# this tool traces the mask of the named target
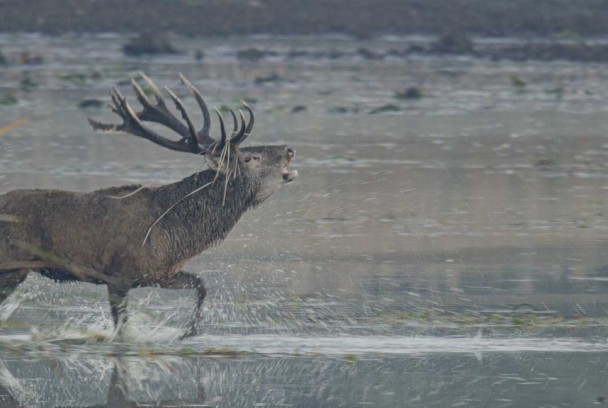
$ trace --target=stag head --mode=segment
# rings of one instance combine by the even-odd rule
[[[166,94],[172,99],[184,122],[182,122],[169,110],[161,92],[148,76],[141,72],[137,75],[148,87],[156,100],[152,102],[135,79],[131,79],[131,84],[138,100],[144,109],[136,113],[116,87],[111,90],[111,109],[123,120],[120,125],[105,124],[89,118],[90,123],[95,130],[125,132],[149,140],[168,149],[205,156],[209,168],[216,172],[218,178],[222,177],[227,183],[231,178],[246,177],[260,184],[256,194],[256,202],[261,203],[283,184],[293,181],[297,176],[297,170],[289,170],[288,165],[295,156],[295,150],[283,145],[279,146],[263,146],[243,147],[239,146],[251,133],[255,120],[253,110],[245,102],[241,101],[248,115],[247,120],[242,110],[238,109],[238,117],[234,111],[230,110],[233,124],[231,135],[227,134],[224,120],[220,112],[215,110],[219,120],[220,139],[210,137],[211,114],[199,90],[180,73],[180,79],[193,95],[201,111],[203,118],[203,124],[200,130],[196,129],[181,100],[168,87],[164,87]],[[168,139],[147,126],[142,122],[153,122],[163,125],[179,135],[179,140]]]

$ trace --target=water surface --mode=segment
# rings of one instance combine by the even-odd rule
[[[18,103],[0,107],[0,124],[24,117],[32,121],[0,139],[0,191],[42,187],[85,191],[123,183],[159,184],[178,180],[204,167],[200,158],[168,151],[132,136],[96,134],[86,124],[86,116],[114,120],[105,107],[82,110],[78,103],[87,98],[107,99],[108,88],[119,82],[124,94],[131,92],[123,81],[139,69],[187,97],[176,76],[180,71],[200,87],[212,105],[238,107],[238,99],[247,98],[256,110],[256,126],[248,144],[286,143],[296,149],[299,178],[257,209],[247,213],[223,244],[192,260],[186,268],[205,277],[208,286],[203,335],[183,342],[175,341],[193,306],[193,294],[143,289],[132,292],[132,335],[113,340],[105,289],[83,284],[57,285],[32,276],[0,311],[8,321],[0,340],[0,381],[8,394],[6,406],[127,406],[132,403],[223,407],[414,406],[591,406],[608,393],[606,312],[608,307],[607,205],[608,201],[606,70],[601,64],[498,62],[457,57],[394,57],[372,62],[361,57],[360,48],[388,51],[402,44],[391,40],[358,42],[333,38],[179,40],[184,55],[129,59],[121,54],[122,36],[50,37],[0,35],[0,47],[10,58],[25,50],[45,57],[41,65],[12,64],[0,70],[0,95],[13,94]],[[237,52],[250,46],[274,52],[255,62],[238,60]],[[422,90],[421,99],[401,99],[395,95],[414,85]],[[193,58],[197,49],[206,52],[201,62]]]

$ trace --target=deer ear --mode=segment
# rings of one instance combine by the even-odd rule
[[[219,157],[217,157],[213,155],[204,155],[207,166],[211,169],[217,171],[219,168]]]
[[[229,161],[227,157],[223,157],[223,161],[221,156],[211,155],[204,155],[206,163],[209,169],[224,174],[232,168],[234,164],[234,157]]]
[[[245,163],[249,163],[251,161],[252,157],[253,156],[249,153],[241,153],[241,160]]]

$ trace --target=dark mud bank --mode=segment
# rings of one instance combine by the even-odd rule
[[[223,0],[192,1],[188,0],[124,0],[92,1],[60,0],[5,0],[0,3],[0,32],[36,31],[46,33],[85,32],[135,32],[170,31],[185,35],[309,34],[341,33],[362,37],[386,34],[440,34],[446,31],[488,36],[555,35],[570,33],[585,36],[600,36],[608,34],[608,9],[602,0],[539,0],[532,2],[525,0],[424,0]]]

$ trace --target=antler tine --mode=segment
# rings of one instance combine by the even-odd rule
[[[215,111],[219,119],[220,123],[221,138],[218,145],[214,147],[215,151],[215,148],[219,148],[221,150],[223,149],[226,143],[227,139],[223,118],[220,112],[216,109],[215,110]]]
[[[112,104],[111,105],[112,111],[118,115],[123,119],[123,125],[115,126],[117,130],[120,130],[120,127],[124,126],[126,122],[133,119],[130,116],[130,112],[127,108],[128,104],[127,105],[126,99],[119,91],[116,87],[113,87],[110,92]]]
[[[221,136],[220,140],[216,140],[209,135],[209,131],[211,122],[208,108],[199,90],[187,79],[183,75],[179,74],[180,79],[194,96],[203,115],[204,122],[202,128],[197,132],[180,98],[172,91],[168,87],[164,87],[164,92],[171,98],[185,123],[169,110],[161,92],[151,79],[142,72],[138,72],[139,80],[131,79],[131,84],[135,94],[143,109],[139,112],[135,112],[115,86],[110,93],[111,98],[110,109],[122,119],[122,123],[117,125],[103,123],[89,118],[90,125],[96,130],[127,132],[173,150],[201,154],[214,154],[217,149],[223,150],[227,143],[235,147],[248,137],[254,124],[254,112],[246,102],[242,101],[244,107],[249,113],[249,122],[245,118],[243,112],[239,110],[240,123],[234,111],[230,110],[233,122],[233,129],[229,137],[227,135],[224,120],[220,112],[215,108],[219,120]],[[142,122],[154,122],[165,126],[182,136],[180,140],[171,140],[146,127]],[[142,88],[141,80],[149,87],[156,100],[154,103]]]
[[[112,110],[123,120],[122,124],[118,125],[105,124],[89,118],[89,122],[95,130],[108,131],[113,131],[126,132],[149,140],[164,147],[178,151],[189,152],[193,151],[190,146],[180,141],[173,141],[162,136],[143,125],[142,121],[127,102],[120,92],[114,87],[110,92],[112,103]]]
[[[254,113],[251,107],[244,100],[240,100],[246,110],[248,111],[249,117],[249,121],[246,128],[246,132],[245,132],[248,137],[250,134],[254,125],[255,117],[254,118]]]
[[[200,144],[211,144],[217,141],[209,135],[211,121],[209,111],[207,106],[200,92],[184,75],[180,73],[179,77],[182,82],[188,88],[195,98],[200,108],[203,115],[203,126],[197,134],[197,138]]]
[[[164,89],[174,102],[176,107],[180,111],[182,118],[186,121],[190,135],[190,136],[193,141],[197,140],[196,136],[196,132],[193,124],[182,102],[173,91],[172,91],[165,85]]]
[[[191,136],[188,128],[181,123],[169,110],[159,90],[153,82],[144,74],[141,72],[138,74],[146,83],[156,98],[156,103],[154,106],[145,93],[139,85],[134,79],[131,79],[131,84],[139,101],[143,107],[143,110],[136,115],[143,121],[149,121],[159,123],[171,129],[185,138],[189,138]]]
[[[158,102],[164,105],[164,101],[162,95],[162,94],[154,82],[142,71],[138,71],[137,75],[144,80],[152,92],[155,96]]]
[[[111,100],[112,104],[111,105],[112,111],[120,116],[122,111],[121,108],[125,99],[115,86],[113,87],[110,92]]]
[[[238,124],[236,115],[232,109],[230,109],[230,111],[233,121],[233,131],[231,136],[231,140],[234,137],[238,129]]]
[[[239,144],[245,140],[250,134],[254,124],[255,120],[254,114],[252,108],[243,100],[241,100],[242,105],[247,111],[249,115],[249,122],[245,125],[244,132],[239,131],[239,133],[232,143],[235,144]],[[241,116],[242,124],[246,123],[244,116],[239,109]]]
[[[235,146],[239,144],[245,139],[247,135],[246,130],[246,123],[245,118],[243,113],[239,108],[239,113],[241,121],[241,126],[239,132],[234,135],[231,139],[231,143],[235,145]]]
[[[138,83],[132,78],[131,77],[130,82],[135,92],[137,98],[140,103],[145,107],[152,107],[152,103],[148,97]]]

